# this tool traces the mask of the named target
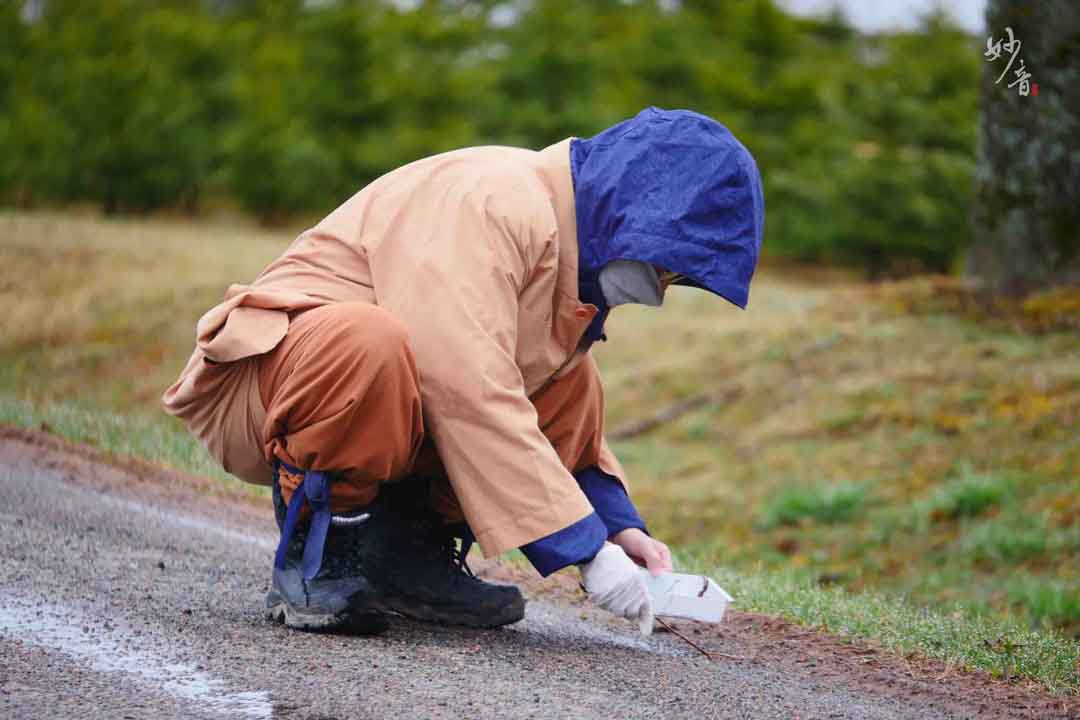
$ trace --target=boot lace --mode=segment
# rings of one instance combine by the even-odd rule
[[[424,527],[417,535],[418,539],[424,538],[421,543],[431,549],[431,556],[435,558],[456,576],[474,579],[477,577],[467,563],[467,555],[474,542],[471,533],[464,533],[459,545],[457,532],[443,524],[440,517],[425,518]]]
[[[459,546],[457,539],[452,533],[446,533],[446,540],[443,545],[447,552],[449,561],[459,570],[471,578],[476,578],[475,573],[471,569],[467,562],[467,556],[473,543],[472,538],[462,538]]]

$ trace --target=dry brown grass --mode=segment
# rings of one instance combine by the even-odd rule
[[[3,389],[51,399],[70,400],[122,410],[153,409],[160,394],[180,370],[194,342],[194,324],[200,314],[220,300],[228,284],[252,279],[293,237],[287,233],[269,233],[241,225],[193,225],[189,223],[153,221],[108,222],[53,216],[0,215],[0,262],[6,270],[0,284],[0,302],[4,308],[2,351],[6,367],[0,374]]]

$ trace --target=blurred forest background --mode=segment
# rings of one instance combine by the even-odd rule
[[[607,326],[612,340],[595,350],[606,380],[608,433],[631,476],[635,499],[654,532],[680,550],[683,566],[718,575],[745,608],[757,609],[1006,675],[1015,671],[1080,692],[1080,324],[1079,276],[1080,220],[1080,5],[1071,0],[988,0],[986,25],[995,36],[1014,27],[1039,94],[1022,98],[983,56],[988,44],[933,12],[906,31],[858,33],[838,10],[815,18],[788,14],[774,0],[412,0],[0,0],[0,402],[0,423],[44,429],[124,457],[137,457],[222,480],[220,493],[239,489],[158,402],[192,350],[194,323],[233,282],[250,282],[296,235],[381,173],[422,156],[470,144],[499,143],[541,148],[569,136],[588,136],[651,105],[697,109],[725,123],[757,157],[764,176],[767,211],[765,254],[745,313],[693,290],[672,290],[662,312],[620,307]],[[1021,289],[1020,299],[987,300],[961,275],[972,268],[994,288]],[[1041,640],[966,621],[987,615],[1042,629]]]
[[[651,105],[694,108],[724,122],[755,153],[765,177],[769,218],[767,252],[775,256],[855,264],[875,277],[921,270],[948,271],[969,242],[981,42],[952,25],[944,13],[928,14],[915,31],[870,37],[856,33],[839,11],[818,19],[792,16],[770,0],[595,1],[543,0],[504,3],[485,0],[319,2],[299,0],[52,0],[26,3],[3,0],[0,14],[0,201],[23,208],[93,202],[109,213],[172,209],[195,214],[229,199],[269,223],[324,214],[382,172],[429,154],[472,144],[506,144],[540,148],[566,137],[590,135]]]

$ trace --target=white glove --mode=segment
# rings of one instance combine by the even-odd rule
[[[637,566],[619,546],[606,541],[601,549],[592,561],[581,565],[583,585],[593,602],[616,615],[638,622],[642,635],[651,635],[654,619],[651,597]]]

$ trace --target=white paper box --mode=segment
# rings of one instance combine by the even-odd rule
[[[714,581],[706,576],[677,573],[666,573],[659,576],[654,576],[644,569],[640,569],[653,601],[654,614],[658,616],[683,618],[713,623],[721,622],[728,605],[734,599]]]

